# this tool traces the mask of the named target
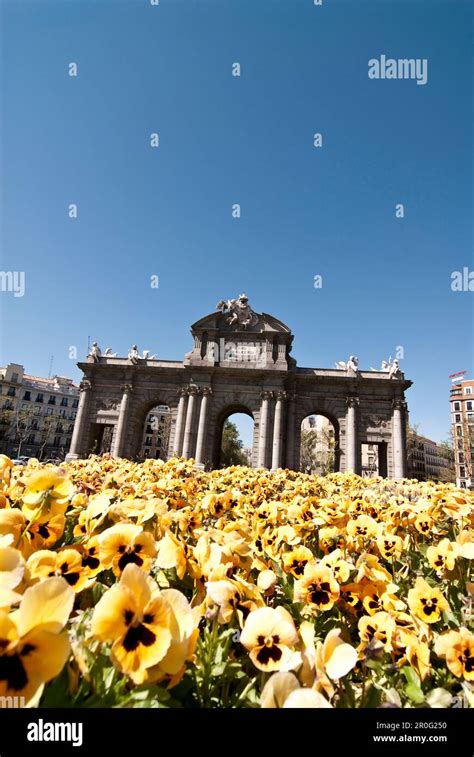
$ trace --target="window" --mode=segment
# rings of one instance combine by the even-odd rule
[[[468,411],[472,411],[474,409],[473,406],[473,401],[467,401],[466,404],[466,410]]]
[[[28,409],[30,406],[26,403],[22,403],[22,410],[28,410]]]
[[[31,401],[31,392],[29,391],[25,391],[24,393],[23,400]]]
[[[61,400],[61,406],[63,407],[67,407],[68,405],[68,399],[65,397],[64,396]]]
[[[53,442],[53,446],[58,447],[60,446],[60,436],[55,436]]]
[[[72,406],[73,408],[77,408],[79,403],[79,400],[78,399],[74,399],[73,402]]]
[[[455,421],[456,423],[460,423],[461,421],[461,416],[460,414],[456,414],[455,417]]]
[[[149,458],[150,450],[151,449],[145,448],[144,452],[144,456]]]
[[[460,476],[461,478],[465,478],[465,468],[464,466],[460,466]]]
[[[468,422],[474,422],[474,413],[467,413],[467,418]]]
[[[57,404],[56,403],[56,397],[52,395],[52,396],[49,397],[48,404],[53,405]]]
[[[35,444],[35,436],[34,434],[30,434],[28,437],[27,442],[29,444]]]
[[[34,413],[35,415],[39,415],[41,411],[41,408],[38,406],[37,405],[34,409]]]
[[[73,411],[73,413],[72,411],[70,417],[73,421],[76,417],[77,413]]]
[[[456,435],[458,436],[462,436],[462,431],[461,426],[457,426],[456,429]]]
[[[458,462],[460,463],[464,463],[464,455],[463,453],[459,453],[458,458]]]
[[[464,393],[467,395],[471,395],[472,393],[472,387],[468,386],[466,387],[464,387]]]
[[[152,445],[152,438],[151,436],[147,436],[145,441],[145,445],[150,446]]]
[[[66,418],[66,410],[60,407],[59,412],[60,417],[65,418]]]
[[[31,425],[32,430],[38,430],[38,421],[35,419],[33,419]]]
[[[16,388],[11,386],[8,388],[7,395],[7,396],[14,397],[16,394]]]
[[[454,409],[456,412],[461,410],[461,403],[458,401],[454,403]]]
[[[36,402],[43,403],[43,399],[44,399],[43,393],[38,393],[36,398]]]
[[[12,374],[12,382],[14,383],[18,383],[18,377],[19,377],[18,373],[14,372]]]
[[[48,407],[46,410],[46,416],[51,416],[53,413],[53,409],[52,407]]]

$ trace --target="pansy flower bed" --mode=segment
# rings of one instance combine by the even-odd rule
[[[203,473],[188,460],[133,462],[98,456],[57,467],[32,461],[26,466],[15,466],[6,456],[0,456],[0,695],[29,706],[118,707],[291,707],[340,708],[474,706],[474,624],[473,619],[474,495],[451,484],[362,478],[345,473],[320,478],[290,471],[271,472],[237,467]]]

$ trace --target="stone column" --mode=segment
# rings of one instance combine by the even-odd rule
[[[394,479],[403,479],[406,475],[406,443],[405,420],[405,414],[406,404],[404,400],[398,399],[393,401],[392,432],[392,442],[393,468],[392,475]]]
[[[261,396],[262,398],[259,422],[259,439],[258,452],[257,467],[266,467],[267,451],[267,428],[268,424],[269,402],[273,395],[273,393],[268,391],[263,391]]]
[[[295,439],[295,406],[296,394],[292,391],[288,396],[288,406],[286,430],[286,437],[287,441],[286,448],[286,467],[293,469],[295,463],[294,461]]]
[[[115,436],[112,452],[112,457],[119,457],[123,456],[124,452],[127,428],[130,401],[132,392],[132,384],[126,384],[122,386],[123,393],[120,408],[118,421]]]
[[[70,448],[69,452],[66,457],[66,460],[78,459],[80,455],[84,453],[85,433],[87,425],[88,415],[92,385],[90,379],[83,379],[79,384],[80,396],[78,410],[74,425]]]
[[[281,457],[282,435],[282,423],[283,403],[286,398],[286,392],[280,390],[276,395],[276,400],[274,420],[273,438],[272,457],[272,470],[275,470],[281,467]]]
[[[195,386],[191,386],[187,388],[188,399],[184,437],[182,456],[188,459],[192,454],[192,447],[194,428],[194,415],[195,399],[198,393],[198,388]]]
[[[174,447],[173,451],[176,455],[180,456],[182,452],[183,436],[184,423],[187,399],[187,390],[184,388],[179,388],[177,392],[180,398],[178,404],[177,417],[175,429],[174,443]]]
[[[212,387],[203,387],[202,392],[202,396],[200,408],[198,429],[195,459],[196,463],[200,465],[204,463],[205,442],[207,427],[207,419],[208,399],[212,393]]]
[[[345,471],[356,473],[358,472],[358,445],[357,422],[357,408],[359,401],[357,397],[348,397],[347,402],[346,425],[346,447],[345,451],[346,459]]]

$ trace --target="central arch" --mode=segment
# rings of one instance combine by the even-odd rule
[[[332,468],[334,472],[340,471],[341,457],[340,434],[340,425],[337,416],[326,409],[318,406],[306,405],[302,409],[299,415],[296,429],[295,430],[295,445],[297,456],[296,463],[299,470],[302,464],[301,455],[301,442],[303,422],[311,417],[326,419],[332,428],[333,442],[333,451],[334,459]]]
[[[235,403],[227,406],[218,413],[215,424],[213,441],[212,466],[215,469],[221,467],[221,450],[223,430],[226,420],[235,414],[242,414],[251,418],[254,422],[254,427],[252,443],[252,454],[255,446],[255,419],[253,414],[248,407],[239,403]]]

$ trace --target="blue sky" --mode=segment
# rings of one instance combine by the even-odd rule
[[[53,372],[80,378],[68,348],[74,344],[83,357],[88,336],[124,355],[133,341],[165,358],[180,359],[191,347],[190,324],[215,308],[215,303],[246,291],[254,308],[280,317],[295,333],[293,354],[301,366],[325,367],[356,353],[362,368],[377,366],[401,345],[406,356],[400,365],[414,384],[407,394],[412,421],[428,436],[445,439],[449,428],[449,373],[465,369],[473,376],[473,292],[451,292],[451,272],[472,268],[472,74],[469,43],[472,6],[466,1],[325,0],[320,8],[310,0],[163,0],[155,8],[146,0],[32,0],[2,0],[2,36],[2,206],[1,231],[2,269],[26,272],[25,297],[2,292],[1,363],[20,362],[30,374],[47,375],[52,354]],[[428,59],[428,82],[368,79],[368,60],[381,56]],[[149,148],[150,133],[159,132],[160,148]],[[323,148],[313,147],[313,133],[323,134]],[[405,205],[405,219],[395,218],[395,204]],[[78,205],[78,219],[68,218],[69,203]],[[67,76],[70,61],[78,64],[78,77]],[[232,204],[241,204],[241,219],[232,219]],[[316,274],[324,276],[321,290],[312,286]],[[241,64],[241,77],[231,76],[234,62]],[[150,288],[151,275],[159,275],[159,289]]]

